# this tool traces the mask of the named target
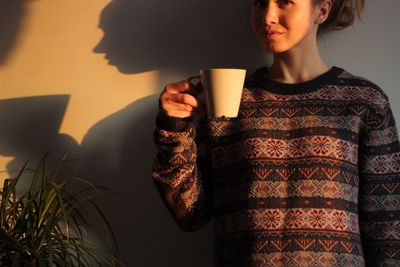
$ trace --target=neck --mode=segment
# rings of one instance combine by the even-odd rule
[[[274,54],[272,66],[269,69],[269,75],[272,79],[280,82],[289,83],[297,83],[307,81],[312,79],[324,73],[330,69],[323,61],[318,50],[316,42],[312,45],[308,45],[303,47],[299,46],[294,48],[289,51]]]

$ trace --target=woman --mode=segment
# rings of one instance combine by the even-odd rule
[[[253,29],[263,48],[274,55],[272,66],[259,68],[245,83],[238,118],[206,119],[204,105],[196,98],[202,90],[201,83],[195,85],[185,81],[167,85],[160,97],[160,106],[154,138],[158,151],[153,167],[153,178],[162,198],[179,226],[186,231],[193,231],[200,228],[214,218],[215,235],[214,258],[215,266],[400,266],[400,184],[400,147],[395,123],[387,95],[375,84],[364,78],[355,76],[339,67],[330,67],[321,59],[317,46],[317,36],[325,31],[342,29],[351,25],[364,6],[364,0],[297,0],[279,1],[255,0],[252,7],[251,18]],[[200,117],[196,124],[194,117]]]

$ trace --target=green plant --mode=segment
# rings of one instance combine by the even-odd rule
[[[109,241],[115,242],[113,231],[105,215],[93,199],[99,192],[107,189],[100,186],[95,186],[83,179],[77,178],[61,182],[56,182],[57,174],[62,164],[57,169],[54,174],[50,176],[46,163],[47,153],[34,170],[27,169],[27,162],[23,167],[16,178],[5,180],[0,194],[0,266],[116,266],[118,262],[112,255],[104,253],[87,239],[88,216],[92,217],[94,212],[102,222]],[[30,187],[25,193],[17,195],[17,185],[23,173],[32,172]],[[70,193],[66,186],[78,183],[84,186],[79,192]]]

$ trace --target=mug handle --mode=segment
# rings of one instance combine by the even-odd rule
[[[192,76],[187,79],[187,81],[188,81],[193,84],[193,82],[191,81],[198,79],[200,81],[201,76],[199,75],[195,75],[197,76]]]

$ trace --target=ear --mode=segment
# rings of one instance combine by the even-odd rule
[[[320,2],[322,3],[317,4],[318,14],[318,15],[316,18],[316,23],[318,24],[322,24],[328,17],[333,4],[332,1],[334,0],[324,0]]]

